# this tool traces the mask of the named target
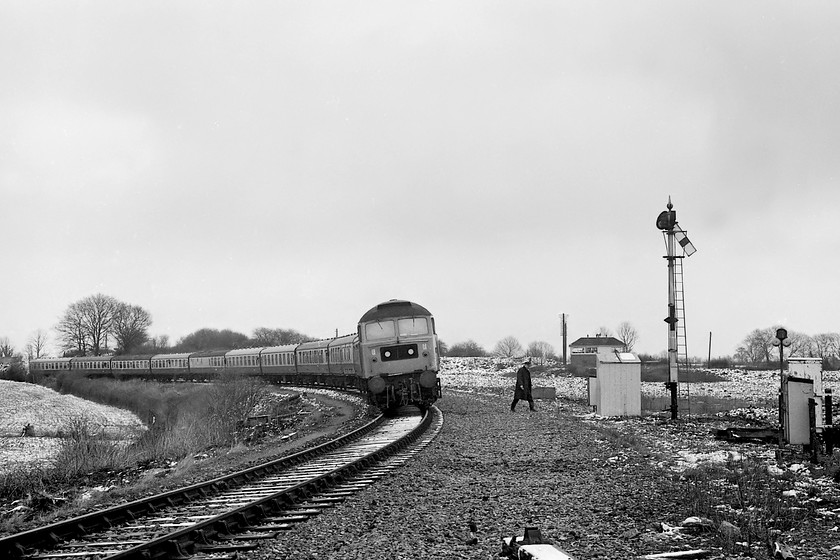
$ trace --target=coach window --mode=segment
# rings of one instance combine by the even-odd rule
[[[425,318],[407,318],[398,320],[399,332],[399,336],[420,335],[428,334],[428,324]]]
[[[395,337],[395,327],[394,322],[389,320],[366,324],[365,327],[366,340],[377,340],[391,338]]]

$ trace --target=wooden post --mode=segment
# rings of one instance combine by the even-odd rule
[[[810,442],[809,446],[810,448],[811,462],[816,464],[818,462],[819,448],[819,441],[816,426],[816,400],[813,398],[809,398],[808,401],[809,414]]]

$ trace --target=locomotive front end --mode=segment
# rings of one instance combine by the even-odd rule
[[[428,310],[417,304],[402,300],[390,300],[371,309],[359,321],[360,358],[362,374],[366,382],[370,401],[383,410],[391,409],[404,405],[412,404],[424,409],[431,405],[441,394],[438,376],[439,364],[438,342],[435,330],[434,319]]]

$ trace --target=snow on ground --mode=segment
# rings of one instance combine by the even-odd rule
[[[682,384],[687,386],[692,397],[714,397],[759,406],[777,402],[780,383],[778,371],[752,371],[737,369],[711,370],[725,381]],[[519,364],[508,360],[493,358],[442,358],[440,379],[442,386],[463,389],[482,387],[513,390],[514,376]],[[549,375],[533,374],[533,386],[552,386],[556,388],[558,396],[571,399],[586,399],[588,394],[587,379],[568,375]],[[642,382],[642,395],[649,397],[665,397],[669,395],[663,382]],[[840,388],[840,372],[832,371],[823,373],[823,386],[837,392]]]
[[[121,437],[143,427],[142,422],[133,413],[114,407],[98,404],[75,396],[62,394],[42,386],[34,384],[0,380],[0,436],[19,436],[24,426],[31,425],[30,435],[41,436],[55,436],[59,431],[67,430],[68,425],[75,420],[84,419],[93,430],[103,429],[109,437]]]
[[[728,401],[732,402],[732,409],[719,422],[702,424],[680,423],[673,425],[662,423],[663,412],[644,411],[641,418],[607,419],[593,413],[576,413],[583,421],[598,423],[629,434],[656,433],[654,449],[669,459],[660,465],[679,472],[706,463],[718,463],[741,460],[741,456],[729,443],[715,440],[710,434],[711,430],[724,427],[735,417],[765,425],[774,425],[778,418],[777,402],[779,387],[779,371],[713,370],[724,381],[684,384],[689,386],[691,400],[696,402],[711,397],[718,399],[725,405]],[[474,393],[512,394],[519,363],[495,358],[443,358],[440,374],[442,389],[451,391]],[[555,386],[558,398],[579,401],[581,410],[588,410],[581,405],[588,400],[587,379],[563,374],[558,375],[534,373],[531,379],[535,387]],[[642,382],[642,397],[669,397],[663,382]],[[835,391],[840,387],[840,372],[825,372],[823,378],[824,386]],[[761,459],[771,461],[774,455],[772,449],[757,447],[750,452],[761,455]],[[571,405],[560,404],[565,408]]]
[[[61,394],[45,387],[33,384],[0,380],[0,471],[19,464],[43,462],[52,457],[58,447],[58,440],[54,437],[61,431],[66,431],[74,421],[84,421],[92,431],[105,433],[109,438],[124,439],[132,437],[145,428],[140,420],[134,414],[119,408],[97,404],[74,396]],[[29,424],[28,437],[20,437],[23,430]]]

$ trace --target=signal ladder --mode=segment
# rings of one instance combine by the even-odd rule
[[[675,313],[677,321],[676,326],[677,350],[677,364],[678,378],[682,380],[683,373],[688,372],[690,365],[687,348],[687,341],[685,317],[684,290],[683,273],[682,262],[684,257],[681,256],[674,259],[674,293]],[[685,404],[688,414],[690,414],[690,393],[689,384],[681,381],[678,386],[679,388],[678,398]]]

